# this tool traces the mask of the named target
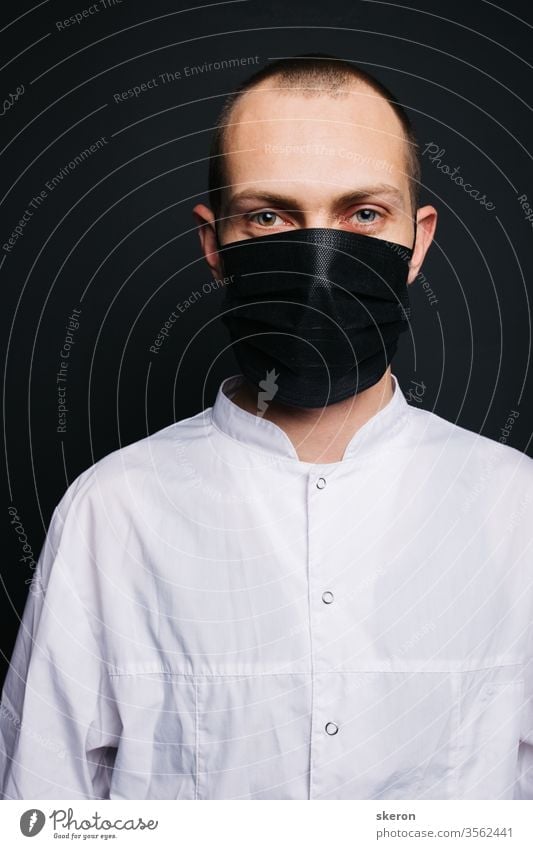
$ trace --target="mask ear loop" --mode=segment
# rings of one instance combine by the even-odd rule
[[[415,210],[413,217],[414,232],[414,236],[413,243],[411,249],[413,253],[415,248],[416,243],[417,227],[417,210]]]
[[[417,211],[416,208],[413,216],[414,234],[413,243],[411,249],[411,258],[412,258],[414,251],[416,243],[417,227]]]

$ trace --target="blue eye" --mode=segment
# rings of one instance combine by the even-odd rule
[[[281,219],[276,213],[267,210],[255,213],[250,216],[250,220],[254,221],[262,226],[268,227],[273,226],[279,217],[280,223]]]
[[[354,214],[357,219],[358,223],[365,224],[371,224],[376,222],[376,218],[380,214],[375,210],[367,208],[356,211]]]

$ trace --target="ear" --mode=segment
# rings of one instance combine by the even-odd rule
[[[220,279],[223,277],[222,266],[217,247],[215,227],[215,217],[212,211],[208,207],[203,204],[197,204],[193,210],[193,216],[200,230],[198,230],[202,251],[215,279]]]
[[[407,281],[409,285],[416,279],[433,238],[436,229],[438,214],[434,207],[428,205],[417,209],[417,224],[415,248],[411,259],[409,263],[410,268]]]

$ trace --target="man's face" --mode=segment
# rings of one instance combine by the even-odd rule
[[[386,100],[365,85],[356,85],[338,97],[325,94],[307,96],[295,89],[278,90],[271,79],[249,91],[233,108],[225,142],[227,187],[224,191],[223,208],[216,224],[221,244],[300,228],[321,227],[336,228],[388,240],[411,248],[415,237],[407,161],[407,143],[399,120]],[[426,206],[417,211],[418,228],[415,251],[411,260],[408,283],[415,279],[434,234],[437,216],[434,207]],[[194,210],[197,222],[201,225],[199,233],[205,255],[215,277],[223,275],[215,236],[213,211],[199,203]]]
[[[235,106],[226,138],[226,173],[230,187],[226,192],[219,234],[223,243],[305,227],[331,227],[374,236],[410,246],[414,236],[406,153],[406,143],[400,122],[387,102],[365,85],[337,98],[326,95],[308,97],[297,91],[272,90],[272,82],[257,87]]]

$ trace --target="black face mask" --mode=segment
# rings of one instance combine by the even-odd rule
[[[247,239],[219,246],[225,276],[230,279],[225,290],[222,320],[230,332],[237,361],[245,377],[262,391],[263,399],[279,401],[296,407],[318,408],[343,400],[373,385],[382,377],[396,350],[399,334],[407,328],[410,314],[407,279],[412,249],[382,239],[331,228],[310,228]]]

